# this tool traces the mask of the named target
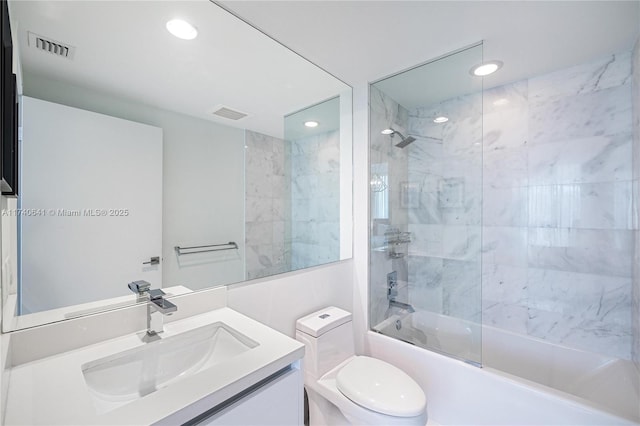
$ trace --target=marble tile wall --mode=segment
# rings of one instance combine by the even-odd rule
[[[482,98],[480,94],[473,94],[444,101],[434,106],[418,108],[409,113],[408,132],[418,140],[408,147],[408,180],[417,189],[419,202],[408,207],[408,221],[414,240],[411,245],[409,265],[409,301],[415,307],[474,321],[480,321],[481,273],[482,153]],[[434,123],[433,118],[439,115],[447,116],[450,120],[445,123]]]
[[[640,193],[640,85],[640,36],[636,41],[632,56],[633,129],[633,173],[634,195],[634,217],[636,226],[634,233],[635,247],[633,267],[632,308],[632,358],[636,366],[640,371],[640,232],[638,229]]]
[[[245,161],[246,169],[245,198],[245,211],[246,279],[252,279],[277,274],[291,270],[291,180],[287,173],[290,146],[283,140],[251,131],[245,131]]]
[[[340,260],[340,145],[339,132],[338,130],[291,141],[291,153],[290,157],[292,182],[291,203],[292,221],[291,228],[291,269],[299,269]]]
[[[404,208],[401,200],[402,188],[408,181],[408,148],[416,144],[416,142],[404,149],[393,146],[400,140],[381,134],[382,130],[391,127],[406,135],[408,128],[408,110],[399,104],[374,86],[370,86],[370,159],[372,176],[381,170],[387,170],[387,187],[383,192],[387,198],[389,207],[385,217],[376,218],[371,225],[370,287],[370,325],[374,326],[383,320],[388,309],[387,288],[386,279],[389,272],[394,271],[398,273],[398,301],[408,302],[409,266],[410,256],[394,259],[389,256],[385,243],[385,233],[391,226],[401,231],[408,231],[408,210],[405,204],[416,201],[405,200]],[[370,200],[374,202],[376,194],[372,191]],[[409,247],[398,247],[406,251]]]
[[[502,328],[578,348],[629,359],[632,351],[632,311],[634,311],[637,336],[637,308],[632,309],[632,292],[638,304],[637,283],[632,287],[634,249],[638,235],[633,193],[637,177],[632,174],[632,140],[631,53],[622,54],[485,91],[483,98],[473,94],[409,112],[407,132],[418,139],[408,147],[408,183],[418,191],[418,204],[408,205],[408,229],[415,235],[408,264],[410,302],[417,307],[469,319]],[[439,126],[430,121],[436,112],[450,116],[449,122]],[[372,158],[376,159],[375,133],[372,129]],[[372,121],[377,117],[372,98]]]

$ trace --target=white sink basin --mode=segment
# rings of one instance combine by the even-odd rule
[[[85,381],[90,391],[99,415],[139,399],[180,380],[202,371],[212,366],[233,358],[258,346],[258,343],[222,322],[216,322],[172,336],[160,339],[150,343],[83,364],[82,369]]]

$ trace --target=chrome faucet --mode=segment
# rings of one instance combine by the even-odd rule
[[[397,287],[398,285],[397,272],[393,271],[387,274],[387,298],[389,302],[389,308],[394,307],[402,309],[410,313],[416,312],[412,305],[405,303],[397,301],[396,298],[398,295],[398,291]]]
[[[389,307],[396,307],[405,310],[410,313],[416,312],[415,311],[415,310],[412,305],[411,305],[407,303],[399,302],[395,300],[391,299],[393,300],[389,300]]]
[[[129,283],[128,286],[131,291],[137,294],[137,302],[147,301],[147,336],[155,336],[163,331],[164,315],[170,315],[177,310],[177,306],[164,298],[165,292],[159,289],[150,289],[150,283],[142,280]]]

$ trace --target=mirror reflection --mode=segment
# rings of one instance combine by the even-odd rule
[[[17,198],[3,198],[3,296],[6,313],[15,313],[17,317],[3,323],[13,329],[74,317],[135,302],[135,298],[126,284],[141,279],[171,295],[273,275],[351,257],[351,194],[340,189],[351,180],[351,88],[209,1],[9,1],[22,130],[20,145],[20,190]],[[170,33],[177,17],[190,24],[185,35]]]

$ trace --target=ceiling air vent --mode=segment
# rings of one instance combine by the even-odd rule
[[[229,108],[225,106],[219,106],[213,111],[213,115],[224,118],[232,120],[239,120],[248,116],[248,114]]]
[[[31,32],[28,32],[28,38],[29,46],[53,55],[69,59],[72,59],[75,52],[75,47],[41,36]]]

